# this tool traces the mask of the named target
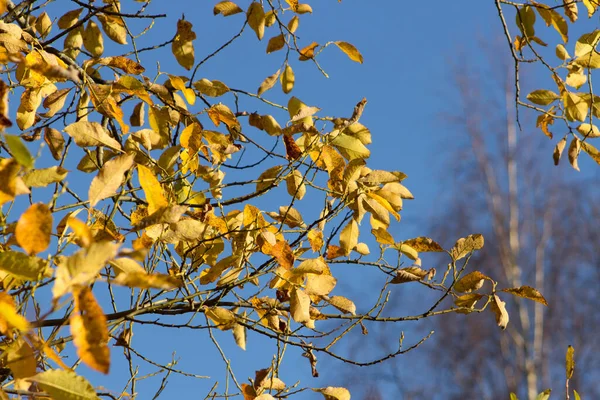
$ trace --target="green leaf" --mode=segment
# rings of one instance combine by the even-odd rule
[[[17,162],[24,167],[28,169],[33,168],[34,162],[33,158],[25,145],[20,137],[21,136],[5,134],[7,135],[4,135],[6,143],[11,153]]]
[[[561,97],[552,91],[548,90],[536,90],[527,95],[528,100],[535,104],[542,105],[548,105]]]
[[[54,369],[56,370],[49,370],[39,373],[32,377],[26,378],[29,381],[37,383],[41,389],[49,394],[53,399],[68,400],[100,400],[92,385],[86,379],[72,371]]]
[[[581,398],[579,394],[575,389],[574,392],[573,390],[575,400],[581,400]]]
[[[517,395],[511,392],[510,395],[510,400],[518,400],[517,396],[515,396]]]

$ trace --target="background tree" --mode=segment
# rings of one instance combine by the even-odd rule
[[[214,4],[214,16],[239,28],[232,36],[209,35],[198,38],[196,25],[184,17],[169,27],[161,24],[166,14],[148,12],[149,2],[25,1],[18,3],[2,0],[0,34],[2,147],[5,157],[0,160],[2,223],[0,325],[4,379],[1,395],[49,396],[56,399],[118,398],[135,396],[152,377],[155,398],[162,394],[172,374],[185,376],[205,386],[207,398],[235,396],[260,400],[291,396],[311,388],[328,399],[350,399],[348,389],[337,387],[314,388],[309,382],[286,383],[279,377],[287,359],[304,355],[306,368],[317,377],[319,357],[328,356],[352,365],[370,366],[409,352],[431,337],[394,336],[390,352],[360,360],[344,356],[335,345],[357,327],[366,334],[370,325],[416,321],[445,314],[488,310],[503,330],[509,322],[504,300],[512,294],[545,303],[543,296],[531,287],[512,287],[504,294],[494,277],[467,269],[469,259],[485,242],[480,234],[467,235],[449,248],[441,270],[421,268],[421,253],[445,251],[430,238],[396,239],[389,228],[411,193],[403,184],[405,173],[367,168],[372,133],[359,122],[367,104],[364,99],[349,107],[342,116],[332,115],[293,96],[298,65],[304,61],[326,76],[318,56],[337,47],[352,61],[363,63],[362,53],[347,41],[330,41],[320,45],[297,35],[301,21],[313,8],[295,1],[250,2],[242,7],[226,0]],[[280,55],[281,65],[257,87],[249,81],[240,85],[202,76],[204,62],[225,55],[229,45],[248,36],[262,40],[253,50]],[[178,368],[176,359],[166,363],[152,357],[160,350],[169,350],[180,329],[200,332],[188,346],[202,346],[215,357],[199,364],[200,374]],[[389,285],[411,283],[427,294],[417,312],[391,316],[383,313],[389,299]],[[356,303],[338,292],[345,278],[338,266],[369,271],[376,276],[379,287]],[[249,335],[261,349],[260,366],[252,359],[241,377],[255,376],[245,384],[231,365],[231,351],[221,343],[232,338],[244,350]],[[222,358],[223,376],[215,376],[214,358]],[[140,336],[153,336],[149,357]],[[111,377],[109,381],[81,368],[81,364]],[[216,50],[197,56],[198,43]],[[162,62],[173,58],[178,64],[166,72]],[[329,330],[318,329],[324,319],[335,325]],[[442,308],[442,302],[453,297],[457,304]],[[161,329],[167,329],[166,340],[155,340]],[[10,114],[6,103],[16,104],[16,113]],[[111,353],[109,343],[122,349]],[[157,28],[160,35],[147,36]]]

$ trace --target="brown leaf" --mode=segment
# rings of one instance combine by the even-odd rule
[[[569,161],[571,165],[575,170],[580,171],[578,164],[578,158],[581,147],[581,141],[576,137],[574,137],[569,145],[568,154]]]
[[[419,252],[443,252],[444,250],[438,243],[429,238],[425,237],[417,237],[417,238],[406,240],[402,243],[408,245],[414,249]]]
[[[543,295],[536,289],[532,287],[528,286],[522,286],[517,288],[509,288],[501,290],[504,292],[510,293],[514,295],[532,300],[540,303],[546,306],[548,306],[547,302]]]
[[[411,267],[403,268],[397,271],[397,275],[392,280],[390,283],[394,284],[398,284],[410,282],[419,281],[428,275],[428,271],[426,271],[417,266],[413,266]]]
[[[554,165],[558,165],[564,149],[566,145],[566,138],[562,138],[556,145],[553,154]]]
[[[292,136],[288,135],[283,135],[286,152],[286,158],[289,160],[296,160],[301,157],[302,153],[302,151],[298,145],[295,141]]]
[[[274,245],[271,250],[271,255],[276,258],[277,262],[284,268],[288,270],[292,269],[294,262],[295,258],[293,254],[292,250],[289,244],[285,241],[281,240]]]
[[[110,351],[108,345],[108,332],[107,321],[103,311],[97,302],[90,288],[84,287],[76,290],[74,294],[74,310],[70,317],[71,331],[78,355],[86,365],[96,370],[105,374],[109,373],[110,361]]]
[[[314,56],[314,51],[317,46],[318,46],[318,43],[314,42],[300,50],[299,51],[300,55],[299,60],[301,61],[305,61],[313,58]]]

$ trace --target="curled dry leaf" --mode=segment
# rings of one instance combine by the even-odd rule
[[[490,304],[490,309],[495,315],[496,321],[498,326],[502,329],[505,330],[509,321],[509,316],[506,310],[505,302],[500,299],[495,293]]]
[[[474,234],[468,236],[464,238],[459,239],[454,246],[450,251],[450,254],[455,261],[457,261],[461,259],[473,251],[481,249],[484,245],[484,240],[483,235],[479,234]]]
[[[398,284],[410,282],[419,281],[425,277],[429,273],[427,271],[420,268],[421,267],[413,266],[411,267],[403,268],[397,271],[397,275],[392,280],[390,283],[394,284]]]
[[[356,311],[356,307],[354,303],[350,300],[342,296],[333,296],[326,299],[327,302],[337,309],[343,313],[348,313],[355,316]]]
[[[546,306],[548,306],[547,302],[543,295],[536,289],[532,287],[528,286],[520,286],[522,287],[504,289],[501,291],[505,292],[510,293],[514,295],[532,300],[540,303]]]

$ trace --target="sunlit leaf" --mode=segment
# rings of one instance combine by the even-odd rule
[[[328,387],[324,388],[316,388],[311,390],[321,393],[324,396],[325,400],[350,400],[351,396],[349,391],[345,388],[341,387]]]
[[[233,2],[229,1],[221,1],[215,5],[213,9],[213,14],[216,15],[220,14],[224,16],[228,16],[243,12],[241,8]]]
[[[495,294],[494,294],[491,301],[490,306],[490,310],[494,313],[496,320],[498,326],[502,329],[505,330],[509,321],[509,316],[506,310],[505,303]]]
[[[91,208],[93,207],[101,200],[115,195],[117,190],[121,185],[123,181],[124,175],[134,164],[134,155],[129,153],[114,158],[106,162],[96,177],[92,181],[89,188],[88,196]]]
[[[356,48],[356,47],[349,43],[341,41],[337,41],[333,43],[335,43],[351,60],[362,64],[363,62],[363,58],[359,51]]]
[[[480,289],[483,285],[485,280],[490,280],[490,278],[479,271],[474,271],[469,273],[458,280],[454,285],[454,289],[458,292],[468,293]]]
[[[174,40],[172,44],[172,51],[178,63],[187,70],[189,70],[193,67],[195,58],[194,48],[192,42],[196,39],[196,35],[192,28],[191,22],[181,19],[177,23],[177,32]]]
[[[566,362],[565,366],[566,372],[566,379],[571,379],[573,375],[575,367],[574,353],[574,349],[573,346],[569,345],[566,354]]]
[[[34,382],[45,392],[49,394],[53,399],[70,400],[100,400],[93,387],[88,381],[71,370],[50,369],[27,379],[32,382]]]

